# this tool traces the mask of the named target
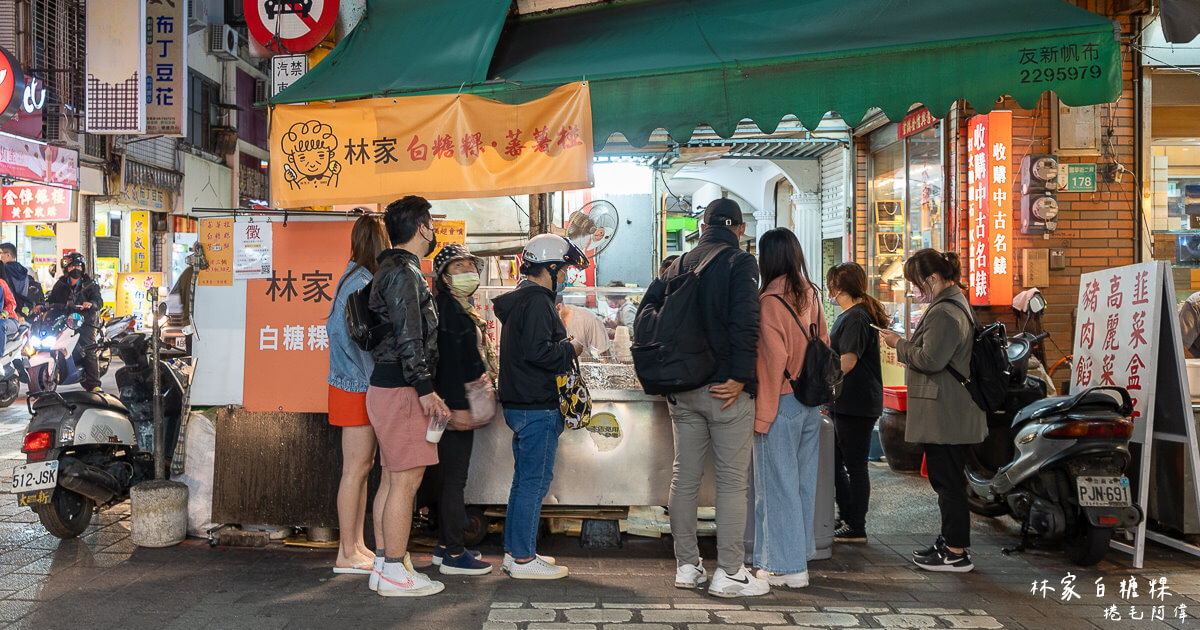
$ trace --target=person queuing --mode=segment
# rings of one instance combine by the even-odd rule
[[[377,441],[367,413],[366,396],[374,363],[370,352],[360,349],[348,336],[344,314],[349,295],[368,285],[378,267],[377,257],[390,245],[385,229],[378,217],[360,216],[351,230],[351,258],[337,285],[333,303],[326,323],[329,345],[328,407],[330,424],[341,428],[342,472],[337,495],[337,507],[340,533],[339,550],[333,570],[337,573],[371,574],[375,554],[365,546],[363,535],[367,493],[367,477],[374,463]],[[383,549],[383,508],[388,492],[388,476],[383,474],[372,512],[377,548]]]
[[[513,578],[547,580],[568,577],[568,568],[555,565],[553,558],[536,555],[536,541],[542,503],[552,480],[559,437],[564,429],[564,420],[560,411],[556,376],[566,372],[583,349],[582,344],[568,338],[564,324],[555,309],[555,296],[565,281],[567,267],[587,268],[588,262],[576,245],[557,235],[543,234],[531,238],[523,250],[521,271],[525,278],[514,290],[493,299],[494,312],[501,323],[499,394],[506,423],[513,432],[514,475],[507,508],[504,531],[505,556],[501,567]]]
[[[829,340],[819,292],[810,279],[801,246],[795,234],[783,227],[768,231],[759,242],[762,288],[759,300],[762,321],[758,344],[757,368],[758,394],[754,407],[754,482],[755,510],[754,565],[760,568],[756,576],[771,585],[805,588],[810,583],[806,564],[815,556],[814,517],[822,409],[802,404],[794,395],[789,380],[804,377],[804,361],[813,324],[823,342]]]
[[[897,360],[905,365],[908,396],[908,421],[904,440],[924,446],[930,485],[937,494],[941,518],[941,535],[929,548],[912,552],[917,567],[932,571],[967,572],[974,568],[968,549],[970,545],[970,519],[964,470],[971,445],[983,441],[987,433],[986,418],[964,386],[946,370],[949,365],[961,374],[969,374],[975,327],[969,303],[959,287],[961,265],[957,254],[927,248],[917,252],[904,263],[904,276],[912,286],[915,300],[928,305],[911,339],[905,339],[892,331],[882,333],[883,341],[897,350]]]
[[[27,317],[44,302],[41,286],[33,277],[26,266],[17,261],[17,248],[13,243],[0,243],[0,264],[2,268],[0,278],[6,280],[15,297],[16,309],[10,317]]]
[[[438,318],[432,293],[421,271],[420,260],[435,250],[436,238],[428,200],[417,196],[407,196],[388,205],[383,219],[393,247],[380,254],[378,268],[372,280],[369,308],[380,321],[390,324],[390,330],[371,352],[375,363],[366,397],[367,411],[378,440],[382,465],[390,483],[384,506],[383,520],[384,550],[376,555],[370,585],[382,596],[428,596],[442,591],[445,585],[413,570],[407,551],[414,500],[426,467],[439,463],[437,445],[426,440],[429,418],[448,418],[451,412],[434,388],[434,375],[438,361]]]
[[[678,255],[672,255],[663,259],[660,265],[658,273],[659,278],[665,277],[667,272],[673,263],[681,257]]]
[[[719,365],[708,385],[674,395],[668,400],[674,431],[674,458],[669,504],[670,525],[677,565],[675,584],[677,588],[697,588],[710,581],[699,554],[697,539],[697,502],[706,453],[713,450],[716,492],[717,568],[709,585],[710,594],[725,597],[754,596],[769,593],[769,584],[751,574],[744,565],[745,551],[743,536],[746,525],[748,478],[752,449],[756,356],[759,335],[758,264],[750,253],[738,249],[746,228],[739,205],[731,199],[717,199],[705,208],[703,232],[696,248],[684,255],[668,272],[669,277],[694,269],[711,256],[712,260],[699,279],[699,305],[703,314],[703,329]]]
[[[103,303],[100,287],[86,272],[86,266],[83,255],[78,252],[70,252],[62,258],[61,265],[64,272],[55,283],[47,300],[48,305],[54,311],[62,314],[81,313],[84,325],[78,329],[79,339],[78,345],[83,357],[83,370],[82,385],[85,390],[95,392],[102,392],[97,359],[96,345],[97,315]]]
[[[835,542],[862,543],[867,542],[865,522],[871,490],[868,468],[868,461],[871,439],[875,424],[882,412],[882,375],[878,332],[871,325],[887,328],[888,318],[881,303],[867,293],[867,277],[863,268],[852,261],[833,266],[826,274],[826,283],[829,299],[843,309],[830,331],[831,346],[840,357],[843,380],[842,395],[827,408],[835,429],[835,496],[842,525],[834,530]]]
[[[465,419],[462,424],[471,425],[466,385],[488,374],[487,354],[495,355],[487,346],[486,323],[469,299],[478,289],[482,262],[463,245],[449,244],[444,246],[434,259],[436,295],[435,301],[438,315],[437,339],[438,359],[434,388],[455,416]],[[482,554],[464,548],[464,532],[466,517],[464,494],[474,441],[474,430],[454,430],[451,423],[437,444],[440,493],[438,504],[438,542],[434,549],[433,561],[443,575],[482,575],[492,572],[492,565],[482,561]]]
[[[583,345],[584,350],[581,360],[597,360],[608,356],[613,344],[607,333],[603,320],[593,312],[586,308],[565,304],[563,296],[560,292],[556,297],[556,307],[565,327],[568,336]]]

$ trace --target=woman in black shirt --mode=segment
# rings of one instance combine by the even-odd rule
[[[882,413],[882,383],[879,334],[871,325],[887,327],[887,317],[881,303],[867,293],[867,277],[862,267],[855,262],[845,262],[828,270],[826,287],[831,301],[835,301],[843,310],[830,331],[832,349],[840,355],[844,377],[841,396],[828,408],[835,425],[836,444],[835,457],[835,484],[836,500],[842,523],[835,532],[835,541],[866,543],[865,519],[870,495],[870,483],[867,464],[874,424]]]

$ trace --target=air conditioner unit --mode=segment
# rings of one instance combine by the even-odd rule
[[[79,126],[79,119],[72,107],[61,103],[51,103],[46,106],[44,114],[45,137],[47,141],[69,146],[76,148],[80,148],[82,141]]]
[[[189,33],[195,33],[205,29],[209,24],[210,9],[209,4],[212,0],[187,0],[187,13],[188,29]]]
[[[268,86],[268,82],[264,80],[255,80],[255,92],[254,96],[255,98],[254,103],[265,103],[270,97]]]
[[[239,46],[239,37],[237,31],[231,26],[224,24],[218,24],[209,26],[209,53],[224,60],[236,60]]]

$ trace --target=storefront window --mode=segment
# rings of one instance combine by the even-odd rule
[[[1154,259],[1171,261],[1174,269],[1178,296],[1181,300],[1192,292],[1200,279],[1200,138],[1173,138],[1157,140],[1152,148],[1152,205],[1154,232]]]
[[[868,168],[869,184],[868,188],[867,271],[873,293],[884,305],[896,328],[910,331],[920,316],[906,297],[909,290],[902,273],[903,261],[913,252],[926,247],[945,249],[941,139],[940,124],[902,139],[897,137],[897,126],[893,124],[876,131],[870,138]]]

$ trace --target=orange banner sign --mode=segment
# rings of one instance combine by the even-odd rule
[[[970,301],[972,305],[1009,305],[1013,300],[1014,271],[1012,241],[1012,200],[1009,193],[1013,190],[1012,169],[1012,113],[1008,111],[994,111],[988,114],[975,116],[969,120],[968,151],[968,196],[970,216]]]
[[[474,95],[440,95],[369,99],[349,102],[274,106],[271,121],[271,162],[271,184],[272,206],[282,208],[370,202],[388,203],[409,193],[433,199],[472,198],[587,188],[591,186],[593,149],[589,88],[586,83],[562,86],[543,98],[514,106]]]
[[[209,268],[198,271],[198,286],[232,286],[233,253],[232,249],[234,218],[223,218],[201,219],[197,221],[198,239],[203,246]]]
[[[328,338],[325,326],[339,280],[349,261],[351,222],[293,222],[273,225],[273,266],[271,279],[246,280],[246,334],[243,405],[248,411],[327,412]]]

